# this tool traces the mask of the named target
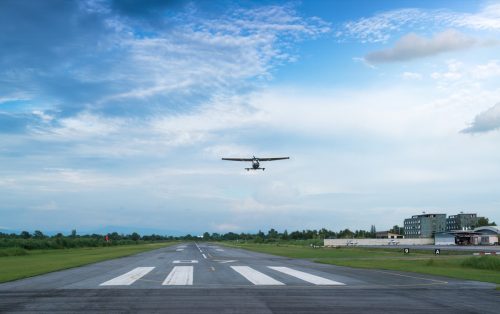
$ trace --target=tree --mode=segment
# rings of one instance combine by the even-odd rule
[[[36,230],[34,233],[33,237],[37,239],[41,239],[45,238],[45,236],[40,230]]]
[[[289,235],[287,230],[285,230],[282,235],[282,239],[284,240],[288,240],[289,239]]]
[[[354,235],[354,233],[348,229],[344,229],[346,230],[342,230],[338,233],[338,237],[341,238],[352,238]]]
[[[211,238],[209,233],[207,232],[206,231],[203,235],[203,240],[208,241],[206,240],[210,240],[210,238]]]
[[[77,236],[76,229],[73,229],[71,232],[71,233],[70,237],[75,238]]]
[[[489,218],[483,217],[479,217],[478,220],[476,227],[489,226],[496,226],[496,223],[494,222],[489,223]]]
[[[141,239],[141,237],[138,233],[134,232],[133,232],[130,237],[132,240],[137,242],[137,241]]]
[[[276,239],[278,236],[278,232],[273,228],[272,228],[268,231],[267,238],[270,239]]]
[[[31,234],[27,231],[22,231],[20,234],[21,238],[26,239],[31,238]]]

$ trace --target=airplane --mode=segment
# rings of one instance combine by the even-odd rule
[[[265,170],[265,168],[260,168],[260,162],[265,161],[269,161],[280,160],[289,159],[289,157],[284,157],[264,158],[260,158],[253,156],[253,158],[222,158],[222,160],[237,161],[247,161],[252,162],[252,167],[250,168],[243,168],[247,170],[247,171],[252,170]]]

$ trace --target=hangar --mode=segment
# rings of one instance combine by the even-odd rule
[[[497,227],[493,226],[482,226],[484,227],[479,227],[472,230],[458,230],[450,231],[446,232],[436,233],[435,238],[435,245],[498,245],[499,241],[498,240],[500,231]]]

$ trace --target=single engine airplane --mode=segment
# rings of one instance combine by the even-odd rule
[[[252,162],[252,167],[250,168],[245,168],[247,171],[252,170],[263,170],[264,172],[265,168],[260,168],[260,162],[265,161],[271,161],[289,159],[289,157],[281,157],[265,158],[261,158],[253,156],[252,158],[222,158],[222,160],[237,161],[243,161]]]

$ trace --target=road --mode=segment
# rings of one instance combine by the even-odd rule
[[[500,291],[495,290],[493,284],[390,271],[358,269],[319,264],[304,260],[293,259],[258,253],[206,243],[185,243],[131,256],[2,284],[0,284],[0,312],[47,312],[82,312],[121,313],[125,312],[170,313],[345,313],[413,313],[497,313],[500,305]]]

